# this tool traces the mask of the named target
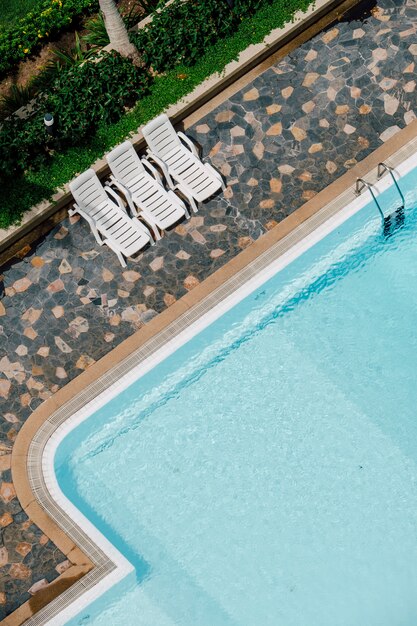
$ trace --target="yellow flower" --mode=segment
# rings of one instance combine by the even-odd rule
[[[26,47],[23,51],[25,54],[29,52],[29,49],[27,48]]]
[[[38,33],[38,38],[42,38],[44,36],[40,33]]]

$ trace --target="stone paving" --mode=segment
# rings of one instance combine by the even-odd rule
[[[11,612],[68,567],[65,557],[28,519],[15,496],[10,470],[10,452],[20,426],[40,403],[193,287],[360,160],[415,117],[417,109],[416,73],[417,53],[417,1],[382,1],[367,21],[343,21],[300,47],[190,129],[189,133],[202,146],[203,152],[228,181],[227,190],[201,207],[200,212],[178,226],[123,270],[111,250],[98,247],[85,222],[75,219],[66,220],[21,260],[2,270],[0,278],[0,473],[0,566],[2,570],[0,594],[0,618]]]

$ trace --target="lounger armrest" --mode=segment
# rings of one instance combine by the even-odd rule
[[[105,189],[111,190],[111,185],[113,185],[122,193],[125,198],[131,212],[132,217],[137,215],[137,211],[135,206],[133,200],[130,190],[112,175],[110,178],[110,180],[105,183]],[[125,213],[126,211],[125,207],[118,202],[119,205]],[[117,198],[120,197],[116,194]]]
[[[173,181],[169,173],[168,168],[164,161],[161,159],[156,155],[149,149],[147,151],[148,156],[160,167],[166,179],[168,184],[171,189],[174,189],[175,186]]]
[[[72,209],[68,209],[68,215],[71,217],[75,215],[77,213],[79,213],[79,207],[75,202]]]
[[[199,155],[197,148],[190,138],[180,131],[177,133],[179,138],[183,141],[192,153],[198,158],[200,158]]]
[[[109,197],[114,199],[116,202],[119,208],[125,213],[127,213],[125,206],[124,206],[120,196],[108,185],[105,185],[104,188]]]
[[[78,205],[76,203],[74,206],[75,208],[74,213],[77,212],[86,220],[90,227],[98,244],[103,246],[103,240],[97,229],[97,228],[96,224],[91,216]]]
[[[142,157],[141,161],[145,168],[162,187],[162,178],[158,170],[144,157]]]

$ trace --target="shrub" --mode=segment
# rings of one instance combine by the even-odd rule
[[[0,176],[6,178],[15,175],[17,171],[36,166],[45,161],[50,150],[79,145],[102,124],[112,124],[120,118],[128,107],[133,105],[146,91],[150,82],[150,75],[145,69],[136,67],[127,59],[113,51],[102,55],[84,64],[62,69],[52,87],[38,97],[34,106],[34,113],[24,120],[14,115],[3,122],[0,132]],[[42,119],[47,111],[54,115],[56,129],[54,138],[47,137]]]
[[[8,29],[4,30],[0,35],[0,77],[15,66],[18,62],[39,49],[43,43],[64,27],[68,27],[76,17],[87,11],[98,10],[98,0],[39,0],[37,7]]]
[[[181,0],[175,0],[172,4],[166,7],[159,13],[154,14],[152,22],[147,26],[131,36],[132,40],[146,64],[158,72],[168,70],[179,64],[193,65],[205,52],[208,46],[213,45],[216,41],[234,33],[243,19],[252,16],[262,7],[271,4],[272,0],[235,0],[233,9],[229,8],[226,0],[189,0],[185,2]]]
[[[14,115],[6,119],[2,124],[0,135],[0,177],[12,176],[34,164],[38,166],[46,159],[46,152],[42,144],[42,140],[45,135],[45,131],[43,121],[43,115],[38,114],[29,119],[24,119]]]
[[[224,0],[206,0],[202,2],[191,0],[184,2],[180,0],[174,0],[174,2],[159,13],[155,13],[150,24],[133,35],[131,37],[146,65],[152,66],[154,70],[160,72],[185,62],[192,64],[203,54],[204,50],[218,39],[231,32],[237,24],[235,13],[231,12]]]
[[[146,69],[135,67],[130,60],[123,57],[116,51],[100,53],[100,62],[87,62],[80,66],[75,66],[68,71],[60,74],[48,96],[47,104],[52,113],[57,115],[57,131],[59,140],[75,144],[96,129],[99,124],[110,124],[119,119],[127,107],[131,107],[146,91],[150,82],[150,75]]]

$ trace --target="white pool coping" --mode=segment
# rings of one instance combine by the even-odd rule
[[[54,626],[63,625],[134,569],[130,563],[76,507],[63,494],[55,475],[54,460],[57,448],[66,436],[82,422],[233,307],[369,203],[371,195],[366,190],[357,198],[349,188],[275,244],[168,326],[65,405],[54,412],[38,431],[30,444],[27,461],[29,481],[36,498],[51,517],[94,563],[95,567],[69,589],[25,622],[28,626],[43,625]],[[400,178],[417,166],[417,138],[412,140],[385,161],[394,168],[396,176]],[[373,186],[379,194],[394,184],[388,174]],[[363,177],[370,182],[376,182],[375,168]]]

